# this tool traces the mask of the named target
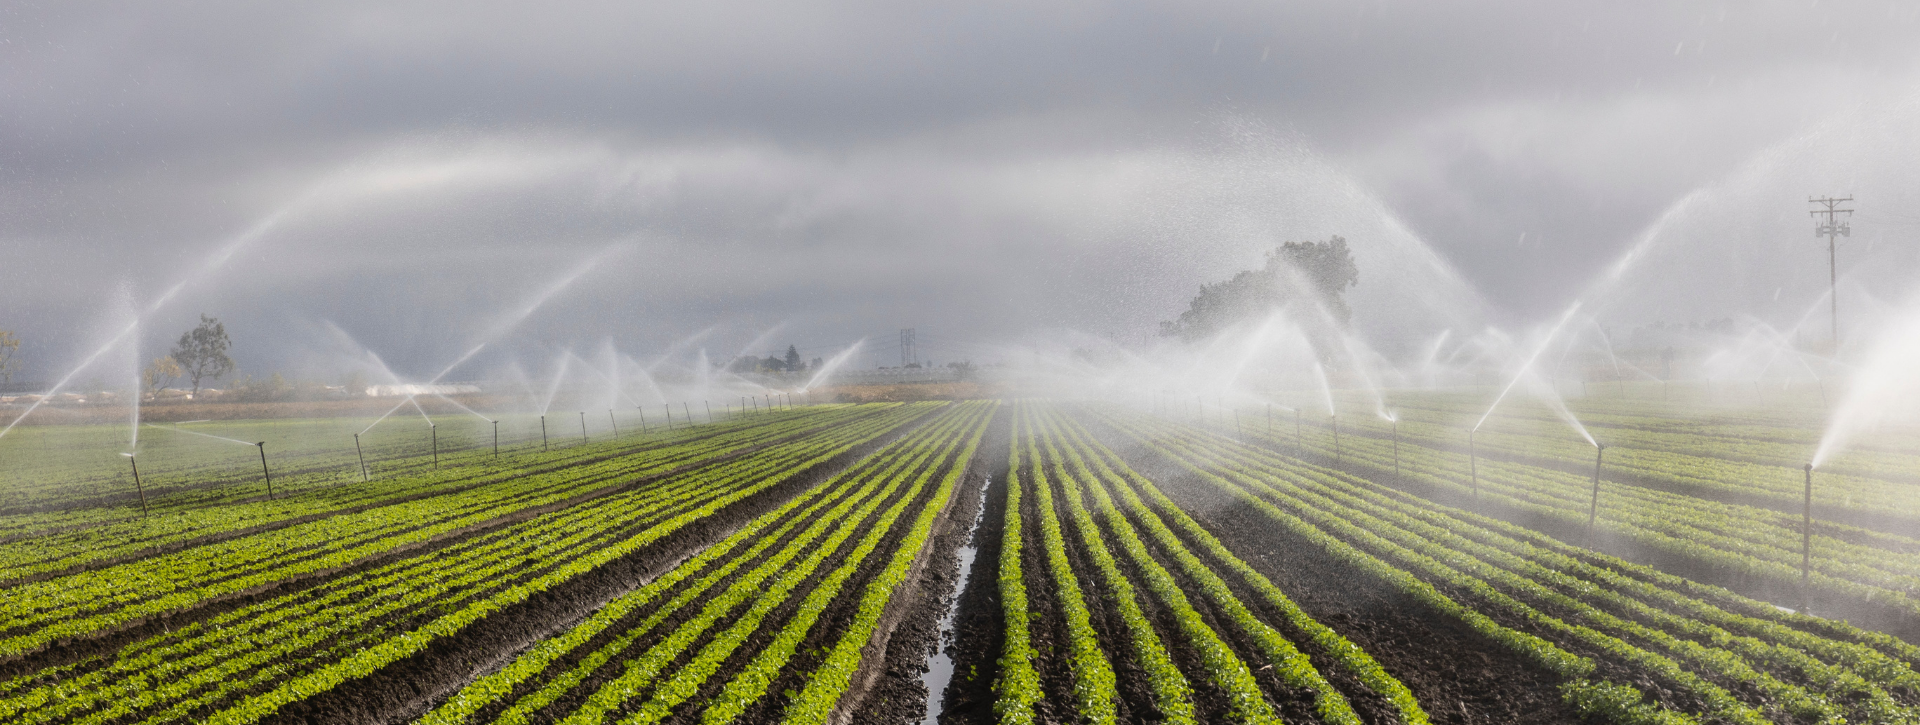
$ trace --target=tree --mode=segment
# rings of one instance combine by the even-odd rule
[[[1264,268],[1240,272],[1228,280],[1202,286],[1198,295],[1191,300],[1189,308],[1173,321],[1161,322],[1160,335],[1190,342],[1208,338],[1234,324],[1279,309],[1316,305],[1325,313],[1296,316],[1310,328],[1346,327],[1352,314],[1341,296],[1346,288],[1358,284],[1358,272],[1345,239],[1335,235],[1325,242],[1286,242],[1267,254]]]
[[[181,367],[172,357],[161,357],[155,359],[143,372],[142,377],[144,385],[149,393],[157,393],[179,379],[183,374]]]
[[[233,370],[234,364],[226,353],[230,346],[230,341],[220,320],[202,314],[199,326],[183,334],[170,355],[181,367],[192,384],[193,394],[197,396],[204,378],[218,379]]]
[[[789,348],[786,352],[784,358],[785,369],[790,372],[797,372],[804,369],[802,359],[795,346],[790,344]]]
[[[10,331],[0,329],[0,387],[10,383],[12,375],[18,372],[22,368],[22,364],[16,355],[21,343],[18,337]]]

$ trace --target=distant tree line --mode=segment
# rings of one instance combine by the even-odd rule
[[[796,346],[790,344],[784,356],[770,355],[764,358],[748,355],[736,358],[726,366],[727,370],[737,373],[768,373],[801,372],[819,369],[823,364],[822,358],[813,358],[810,363],[803,360]]]

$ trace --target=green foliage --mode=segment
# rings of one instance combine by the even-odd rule
[[[198,395],[203,379],[217,379],[231,372],[235,364],[227,354],[231,342],[222,324],[218,319],[201,314],[200,323],[196,328],[182,334],[169,356],[181,366],[192,385],[192,394]]]
[[[1265,265],[1261,269],[1243,271],[1223,282],[1204,285],[1176,320],[1161,323],[1160,335],[1190,342],[1207,339],[1237,323],[1258,318],[1278,309],[1291,308],[1295,320],[1320,331],[1346,327],[1352,315],[1342,296],[1347,287],[1358,285],[1358,269],[1343,238],[1335,235],[1325,242],[1287,242],[1267,253]]]

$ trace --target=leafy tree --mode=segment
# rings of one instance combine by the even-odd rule
[[[12,331],[0,330],[0,387],[9,384],[12,376],[21,369],[22,363],[17,356],[21,341]]]
[[[203,378],[217,379],[231,372],[235,365],[227,353],[230,346],[230,341],[222,323],[217,319],[202,314],[199,326],[183,334],[170,355],[181,367],[193,386],[193,394],[197,397]]]
[[[1341,296],[1347,287],[1358,285],[1358,272],[1345,239],[1335,235],[1325,242],[1286,242],[1267,254],[1264,267],[1241,272],[1226,281],[1203,285],[1187,310],[1174,321],[1161,322],[1160,335],[1190,342],[1205,339],[1238,322],[1264,315],[1275,309],[1318,305],[1326,314],[1297,317],[1311,328],[1325,327],[1324,322],[1343,329],[1350,322],[1351,312]]]
[[[786,352],[784,358],[784,365],[786,370],[790,372],[795,372],[804,370],[804,365],[802,359],[795,346],[790,344],[789,348]]]
[[[161,357],[155,359],[143,372],[142,376],[144,385],[149,393],[156,393],[170,385],[182,376],[183,372],[179,364],[171,357]]]

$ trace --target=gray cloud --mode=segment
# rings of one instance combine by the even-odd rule
[[[1658,3],[1555,7],[1543,4],[973,3],[940,6],[762,3],[639,4],[11,5],[0,17],[0,319],[36,344],[34,377],[50,377],[82,355],[122,309],[150,301],[259,219],[284,211],[280,223],[154,315],[143,338],[155,349],[204,310],[231,320],[252,371],[295,365],[319,321],[332,320],[409,374],[431,374],[499,313],[580,260],[616,244],[623,249],[500,345],[524,353],[613,337],[625,350],[655,350],[717,323],[716,354],[784,321],[784,336],[816,348],[915,324],[950,357],[981,353],[984,344],[1066,327],[1132,340],[1173,314],[1196,285],[1256,263],[1277,240],[1346,235],[1364,255],[1358,304],[1386,348],[1463,320],[1531,321],[1551,316],[1691,190],[1729,184],[1769,148],[1915,95],[1918,4],[1798,2],[1737,5]],[[1717,213],[1738,214],[1838,189],[1780,184]],[[1866,139],[1847,152],[1872,169],[1912,163],[1909,146]],[[1907,179],[1883,172],[1868,179],[1890,189]]]

